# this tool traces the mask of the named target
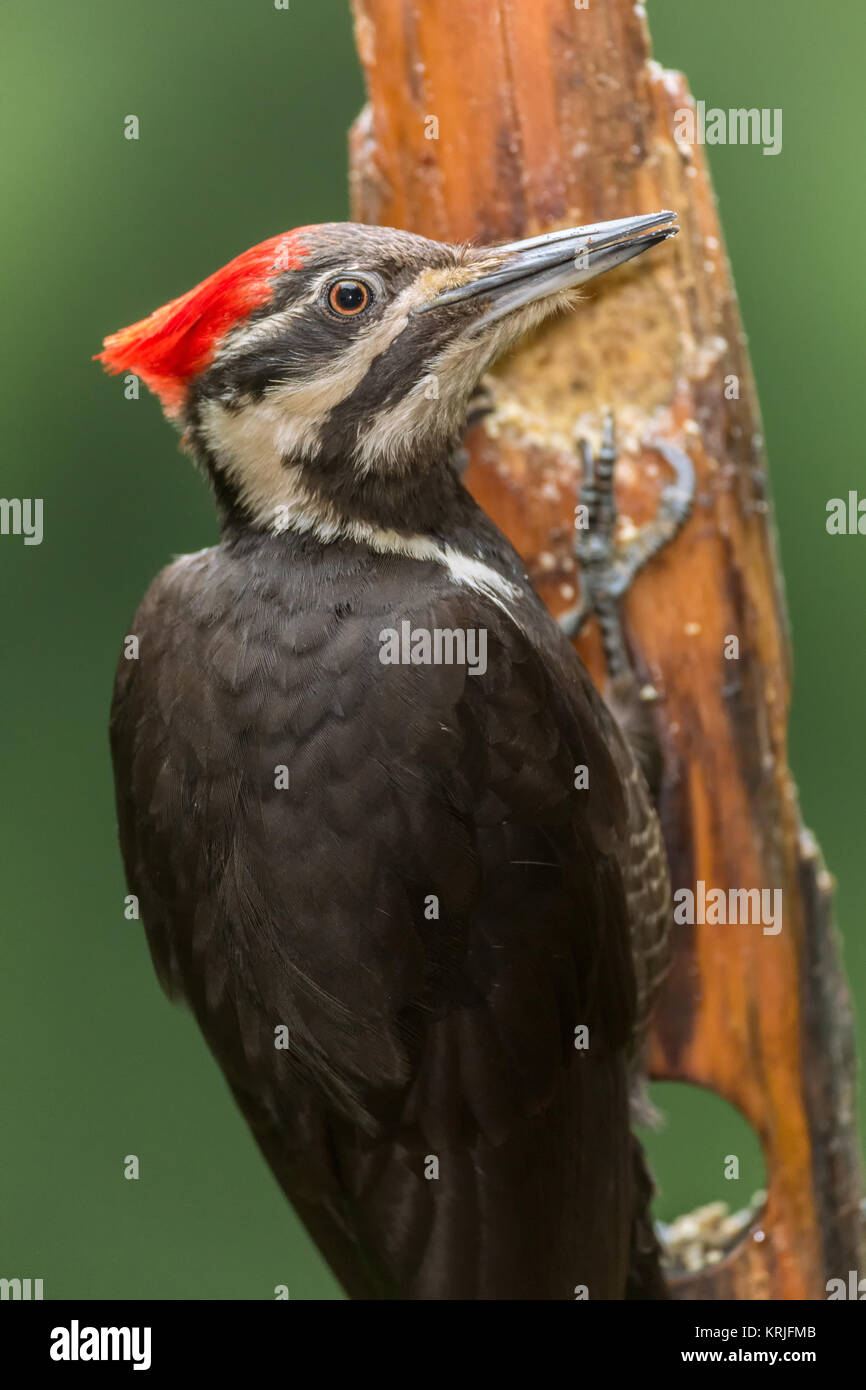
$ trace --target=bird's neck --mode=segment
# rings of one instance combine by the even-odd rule
[[[253,458],[236,458],[226,452],[198,451],[198,459],[212,482],[224,535],[247,529],[276,534],[289,532],[314,537],[326,543],[341,538],[354,540],[372,533],[396,533],[403,536],[446,536],[471,525],[475,507],[460,481],[454,464],[455,444],[449,440],[423,454],[397,462],[393,460],[363,467],[321,453],[312,458],[266,458],[261,451]]]
[[[219,506],[224,541],[232,545],[281,540],[290,551],[332,547],[367,551],[373,559],[395,555],[444,565],[474,584],[477,570],[492,571],[501,576],[507,590],[524,591],[527,585],[525,567],[513,548],[465,489],[455,468],[453,444],[413,461],[413,466],[402,470],[372,469],[362,474],[321,461],[284,462],[280,492],[272,492],[268,502],[253,511],[237,490],[231,475],[212,460],[205,461]]]

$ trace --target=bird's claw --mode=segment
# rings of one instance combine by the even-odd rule
[[[620,614],[621,601],[641,568],[678,533],[691,510],[695,481],[693,462],[684,451],[662,440],[647,441],[647,447],[661,454],[674,472],[674,479],[663,489],[656,515],[624,544],[616,542],[617,513],[614,488],[616,455],[613,414],[606,411],[601,448],[595,456],[585,438],[576,443],[583,463],[580,505],[576,510],[574,552],[579,565],[581,592],[579,603],[559,619],[563,632],[572,639],[590,616],[595,616],[600,627],[609,676],[613,679],[630,667]],[[658,698],[656,690],[645,686],[639,696],[644,701]]]

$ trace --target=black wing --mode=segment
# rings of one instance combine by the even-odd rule
[[[136,619],[140,659],[120,662],[112,724],[121,841],[131,889],[139,895],[155,965],[168,992],[187,998],[273,1170],[349,1292],[358,1297],[571,1298],[580,1284],[596,1299],[624,1296],[633,1232],[646,1200],[628,1128],[628,1058],[636,1022],[636,988],[624,870],[629,855],[628,758],[580,663],[552,636],[545,656],[494,602],[425,576],[421,587],[410,563],[397,561],[364,601],[330,603],[323,575],[289,600],[282,580],[246,573],[220,550],[179,562],[154,584]],[[379,634],[396,616],[417,628],[487,631],[487,672],[471,676],[465,666],[381,664]],[[589,768],[589,788],[575,789],[576,766]],[[579,1027],[588,1028],[588,1048],[574,1046]]]

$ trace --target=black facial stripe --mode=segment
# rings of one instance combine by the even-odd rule
[[[347,428],[372,412],[378,415],[399,404],[418,382],[435,371],[435,359],[454,337],[454,315],[444,311],[413,317],[386,349],[374,359],[362,381],[328,416],[325,426],[327,433],[344,434]]]
[[[335,315],[324,302],[312,301],[281,330],[275,325],[273,339],[242,349],[210,368],[194,385],[195,398],[219,397],[232,409],[232,397],[259,400],[268,388],[278,383],[316,376],[358,338],[363,337],[425,265],[409,264],[395,258],[387,258],[375,264],[375,274],[384,284],[384,293],[373,286],[369,308],[355,317]],[[330,278],[344,278],[352,262],[345,249],[340,253],[318,258],[302,271],[289,272],[280,283],[270,301],[250,314],[243,326],[264,323],[275,314],[307,301],[318,286],[327,287]],[[358,256],[357,276],[363,278],[364,259]],[[399,382],[393,390],[399,395]]]
[[[326,308],[314,304],[302,319],[287,327],[281,335],[266,343],[252,346],[246,351],[213,367],[201,377],[197,387],[197,398],[222,398],[230,409],[233,402],[241,404],[250,399],[258,402],[269,387],[280,383],[307,379],[323,372],[357,337],[362,337],[382,309],[372,306],[367,313],[343,320],[334,315]]]

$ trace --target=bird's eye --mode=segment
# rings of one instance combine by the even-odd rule
[[[328,305],[336,313],[342,316],[356,316],[366,309],[370,301],[370,291],[364,283],[358,280],[350,279],[343,279],[335,282],[330,288],[328,294]]]

